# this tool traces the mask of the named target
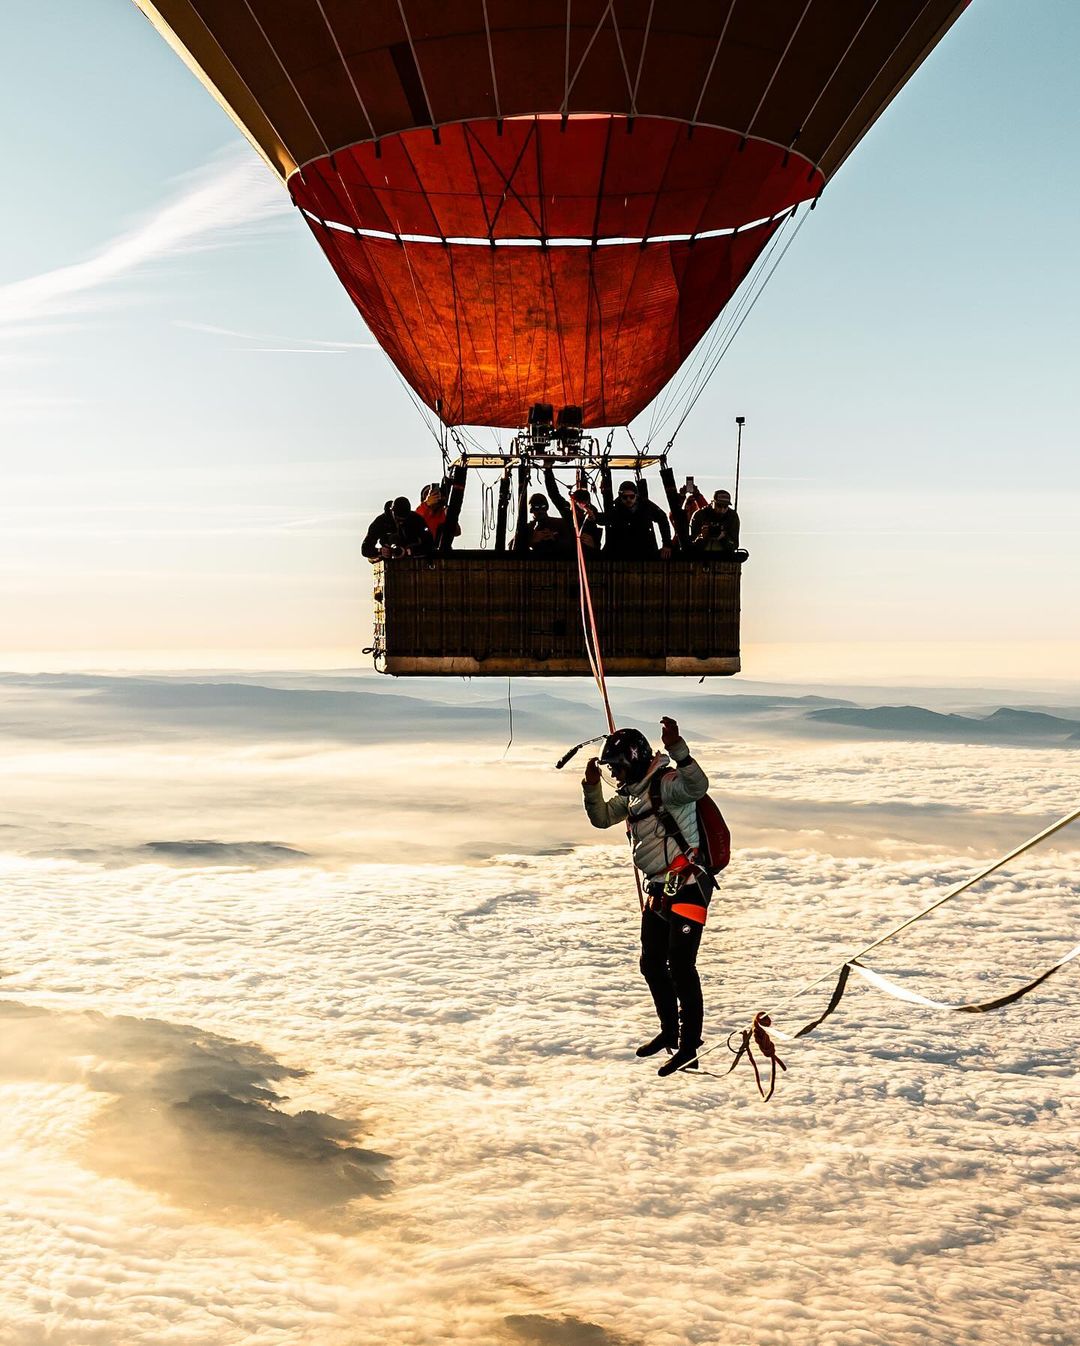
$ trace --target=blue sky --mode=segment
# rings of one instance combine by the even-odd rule
[[[0,604],[6,663],[260,662],[363,662],[371,586],[358,546],[365,523],[389,494],[414,491],[434,474],[434,443],[301,222],[230,121],[127,0],[7,0],[0,12],[0,110],[6,135],[9,208],[0,215],[0,450],[6,486],[0,509]],[[679,439],[675,466],[710,484],[730,479],[734,414],[748,416],[742,514],[752,554],[744,595],[747,670],[768,674],[818,658],[859,676],[877,660],[896,671],[997,672],[1067,677],[1077,668],[1080,480],[1076,451],[1075,361],[1080,272],[1073,240],[1080,190],[1074,168],[1080,109],[1074,70],[1080,12],[1066,0],[977,0],[843,168],[792,247]]]

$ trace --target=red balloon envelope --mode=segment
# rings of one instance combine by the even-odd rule
[[[787,212],[818,194],[860,137],[966,6],[956,0],[691,0],[675,5],[632,0],[255,0],[135,0],[222,102],[282,178],[366,323],[415,392],[449,424],[521,425],[534,402],[582,406],[586,426],[626,424],[662,390],[745,278]]]

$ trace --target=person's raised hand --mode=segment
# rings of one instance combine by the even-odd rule
[[[594,786],[601,783],[602,777],[597,758],[593,757],[587,762],[584,773],[583,784],[590,786]]]
[[[660,722],[662,727],[662,742],[665,748],[671,747],[681,737],[679,728],[677,722],[673,719],[669,717],[662,717]]]

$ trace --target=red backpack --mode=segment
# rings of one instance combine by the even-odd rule
[[[729,865],[731,854],[730,830],[719,808],[709,794],[696,801],[696,811],[699,837],[698,862],[714,878]],[[691,849],[671,814],[662,804],[661,783],[664,772],[656,771],[650,779],[649,786],[650,801],[655,815],[683,854],[689,855]]]

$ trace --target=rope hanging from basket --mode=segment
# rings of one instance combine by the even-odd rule
[[[571,493],[569,497],[577,557],[580,607],[586,651],[595,680],[602,699],[609,732],[614,735],[616,728],[607,687],[582,537],[582,530],[587,516]],[[632,858],[633,838],[629,818],[626,825],[626,836],[631,849],[632,866],[639,909],[644,911],[644,898],[639,871]]]
[[[608,692],[582,540],[582,530],[586,517],[572,493],[570,497],[577,561],[579,585],[579,601],[586,652],[594,679],[602,699],[609,732],[614,733],[616,728]]]

